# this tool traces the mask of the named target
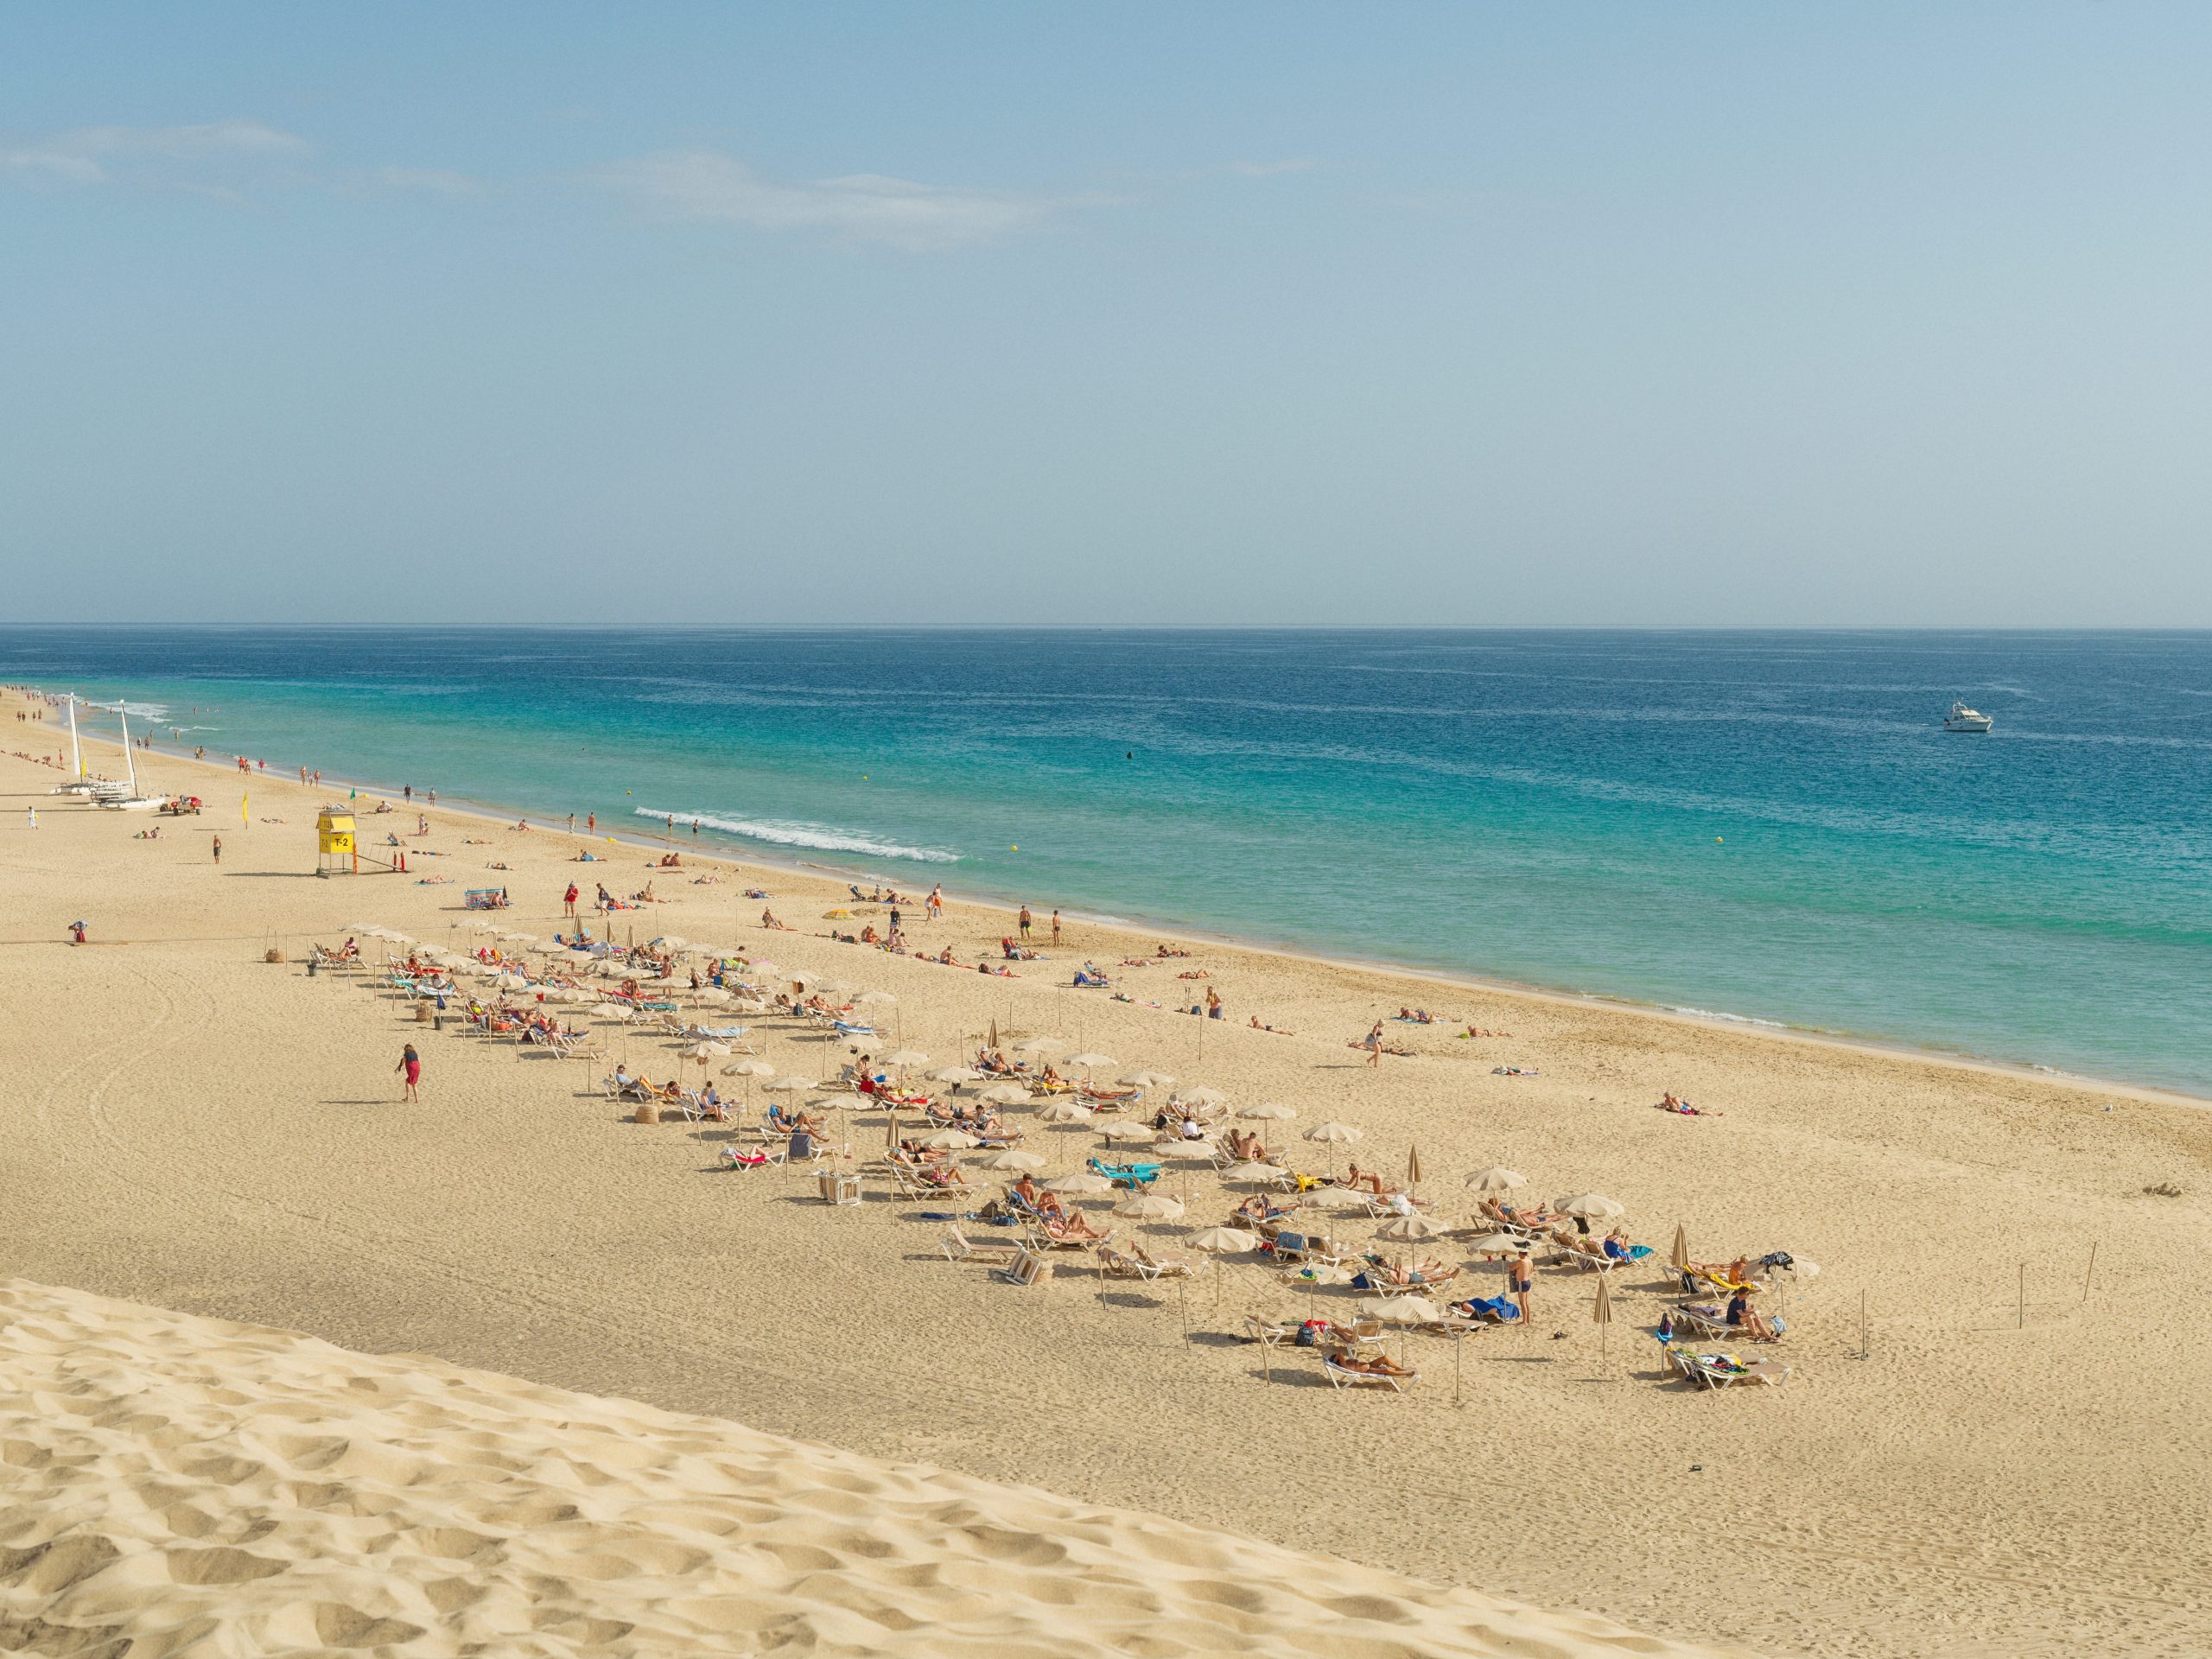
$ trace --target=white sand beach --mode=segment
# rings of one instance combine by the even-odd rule
[[[1076,925],[1020,979],[961,971],[825,938],[844,886],[433,810],[406,875],[313,876],[315,806],[331,791],[157,757],[150,769],[208,803],[161,823],[48,794],[52,768],[0,756],[5,1605],[33,1650],[1662,1653],[1722,1646],[1773,1655],[2190,1654],[2212,1649],[2198,1540],[2209,1515],[2212,1118],[2199,1103],[1194,942],[1189,958],[1152,958],[1158,936]],[[1530,1327],[1388,1344],[1423,1376],[1406,1394],[1332,1391],[1311,1355],[1240,1339],[1245,1315],[1351,1317],[1357,1293],[1300,1292],[1252,1256],[1171,1284],[1100,1281],[1077,1251],[1031,1288],[942,1254],[931,1202],[901,1200],[874,1169],[884,1118],[826,1106],[868,1201],[832,1208],[797,1173],[719,1164],[726,1126],[642,1123],[600,1088],[606,1065],[421,1022],[368,973],[315,973],[304,953],[372,920],[439,948],[471,949],[464,888],[504,886],[498,921],[550,940],[569,880],[662,901],[588,920],[619,940],[669,934],[896,998],[869,1010],[935,1066],[969,1058],[995,1022],[1227,1096],[1300,1169],[1351,1157],[1400,1182],[1416,1147],[1434,1214],[1471,1217],[1471,1171],[1527,1173],[1524,1198],[1597,1191],[1655,1255],[1609,1278],[1615,1323],[1592,1321],[1596,1274],[1538,1268]],[[1664,1261],[1679,1224],[1700,1262],[1786,1251],[1821,1268],[1772,1283],[1783,1386],[1714,1393],[1669,1379],[1649,1332],[1681,1297]],[[1160,1190],[1188,1200],[1173,1222],[1089,1214],[1161,1253],[1250,1190],[1175,1164]],[[654,1080],[741,1082],[681,1058],[681,1043],[554,1004]],[[835,1033],[748,1017],[747,1040],[781,1076],[834,1077]],[[974,963],[1011,925],[958,894],[915,946]],[[1096,1128],[1006,1114],[1057,1174],[1100,1148]],[[1376,1069],[1347,1045],[1402,1005],[1442,1015]],[[1484,1297],[1504,1287],[1459,1233],[1420,1245]],[[1329,1224],[1363,1249],[1403,1255],[1363,1217]],[[1218,1022],[1148,1007],[1217,988]],[[1069,988],[1087,957],[1135,1001]],[[392,1075],[404,1041],[425,1062],[421,1102]],[[1301,1141],[1325,1121],[1357,1127],[1348,1147]]]

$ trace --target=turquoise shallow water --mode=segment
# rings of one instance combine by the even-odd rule
[[[0,677],[157,707],[208,747],[557,817],[594,810],[608,827],[647,829],[644,813],[699,818],[722,843],[972,893],[1135,919],[1169,919],[1273,943],[1917,1044],[2212,1093],[2212,635],[1829,632],[623,632],[0,630]],[[1955,696],[1996,716],[1990,737],[1947,735],[1938,721]]]

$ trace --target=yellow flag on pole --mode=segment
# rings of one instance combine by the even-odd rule
[[[250,824],[248,803],[250,799],[250,791],[242,794],[241,802],[241,824]]]

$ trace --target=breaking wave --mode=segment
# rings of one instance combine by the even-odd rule
[[[666,810],[640,806],[634,809],[637,817],[665,821],[672,817],[679,825],[695,822],[726,833],[772,844],[934,863],[959,862],[959,855],[941,849],[912,847],[885,842],[861,834],[803,822],[741,820],[699,812]]]

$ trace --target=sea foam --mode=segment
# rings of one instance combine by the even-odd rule
[[[773,844],[934,863],[957,863],[960,855],[943,849],[906,846],[830,826],[791,821],[760,821],[730,818],[709,813],[635,807],[636,817],[665,821],[672,817],[679,825],[694,822],[725,833]]]

